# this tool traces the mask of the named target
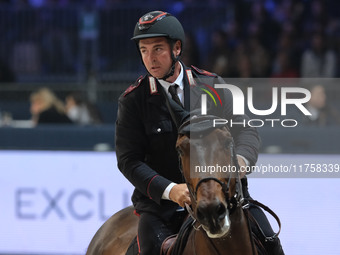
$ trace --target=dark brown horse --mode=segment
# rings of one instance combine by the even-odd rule
[[[243,198],[241,182],[239,176],[239,170],[233,140],[229,131],[226,127],[215,128],[212,123],[213,117],[195,117],[179,127],[179,134],[176,146],[180,155],[183,173],[191,195],[192,205],[187,207],[189,213],[194,220],[193,226],[190,230],[189,236],[181,254],[188,255],[208,255],[227,254],[240,255],[253,255],[257,253],[249,227],[247,215],[247,204]],[[124,255],[130,243],[137,234],[138,217],[133,214],[133,207],[128,207],[114,215],[102,225],[93,238],[88,248],[87,255],[98,255],[105,254]]]
[[[137,234],[138,221],[138,217],[133,213],[135,209],[132,206],[125,208],[113,215],[106,221],[104,223],[95,234],[90,243],[87,250],[86,255],[125,255],[129,245]]]
[[[182,254],[217,254],[246,254],[248,255],[257,253],[248,225],[248,219],[244,211],[245,207],[239,173],[239,168],[234,148],[233,140],[227,127],[214,128],[213,123],[213,116],[195,118],[190,121],[184,123],[179,130],[179,137],[177,141],[177,147],[181,158],[183,173],[191,195],[192,202],[192,210],[188,209],[191,215],[195,220],[195,230],[191,231],[187,244]]]

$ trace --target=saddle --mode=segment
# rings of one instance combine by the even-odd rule
[[[166,239],[165,240],[162,245],[161,251],[161,255],[175,255],[182,254],[183,251],[188,240],[192,227],[194,220],[190,217],[188,217],[184,222],[180,229],[179,233],[177,235],[171,236]]]
[[[171,255],[174,247],[174,245],[177,239],[177,234],[176,234],[168,237],[164,240],[161,247],[161,251],[160,254],[163,255]]]

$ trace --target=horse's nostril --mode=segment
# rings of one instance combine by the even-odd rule
[[[201,221],[205,220],[204,219],[204,213],[202,212],[202,208],[200,207],[198,207],[196,212],[198,220]]]
[[[225,208],[224,204],[220,203],[217,206],[216,210],[216,214],[218,218],[218,219],[222,220],[225,216],[226,212],[226,206]]]
[[[219,202],[217,203],[212,203],[205,205],[207,204],[201,204],[197,206],[196,215],[198,220],[202,222],[202,223],[210,220],[217,221],[217,222],[221,221],[225,218],[226,212],[226,207],[223,203]]]

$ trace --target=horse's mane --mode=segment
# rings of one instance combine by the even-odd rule
[[[190,217],[188,217],[183,224],[180,229],[175,242],[171,251],[171,254],[168,255],[175,255],[182,254],[187,243],[189,236],[191,232],[192,226],[194,220]]]
[[[227,125],[219,126],[218,127],[214,124],[214,120],[219,118],[213,115],[192,115],[188,120],[184,121],[182,125],[178,128],[178,134],[183,135],[190,137],[199,136],[203,136],[209,133],[214,129],[219,128],[226,126]]]

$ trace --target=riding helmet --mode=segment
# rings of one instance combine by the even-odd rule
[[[169,38],[173,40],[180,40],[182,45],[181,49],[183,49],[185,38],[185,34],[183,28],[181,24],[176,17],[173,16],[169,13],[161,11],[153,11],[147,13],[140,18],[135,27],[133,36],[130,40],[134,40],[137,44],[140,39],[156,37],[165,37]]]

